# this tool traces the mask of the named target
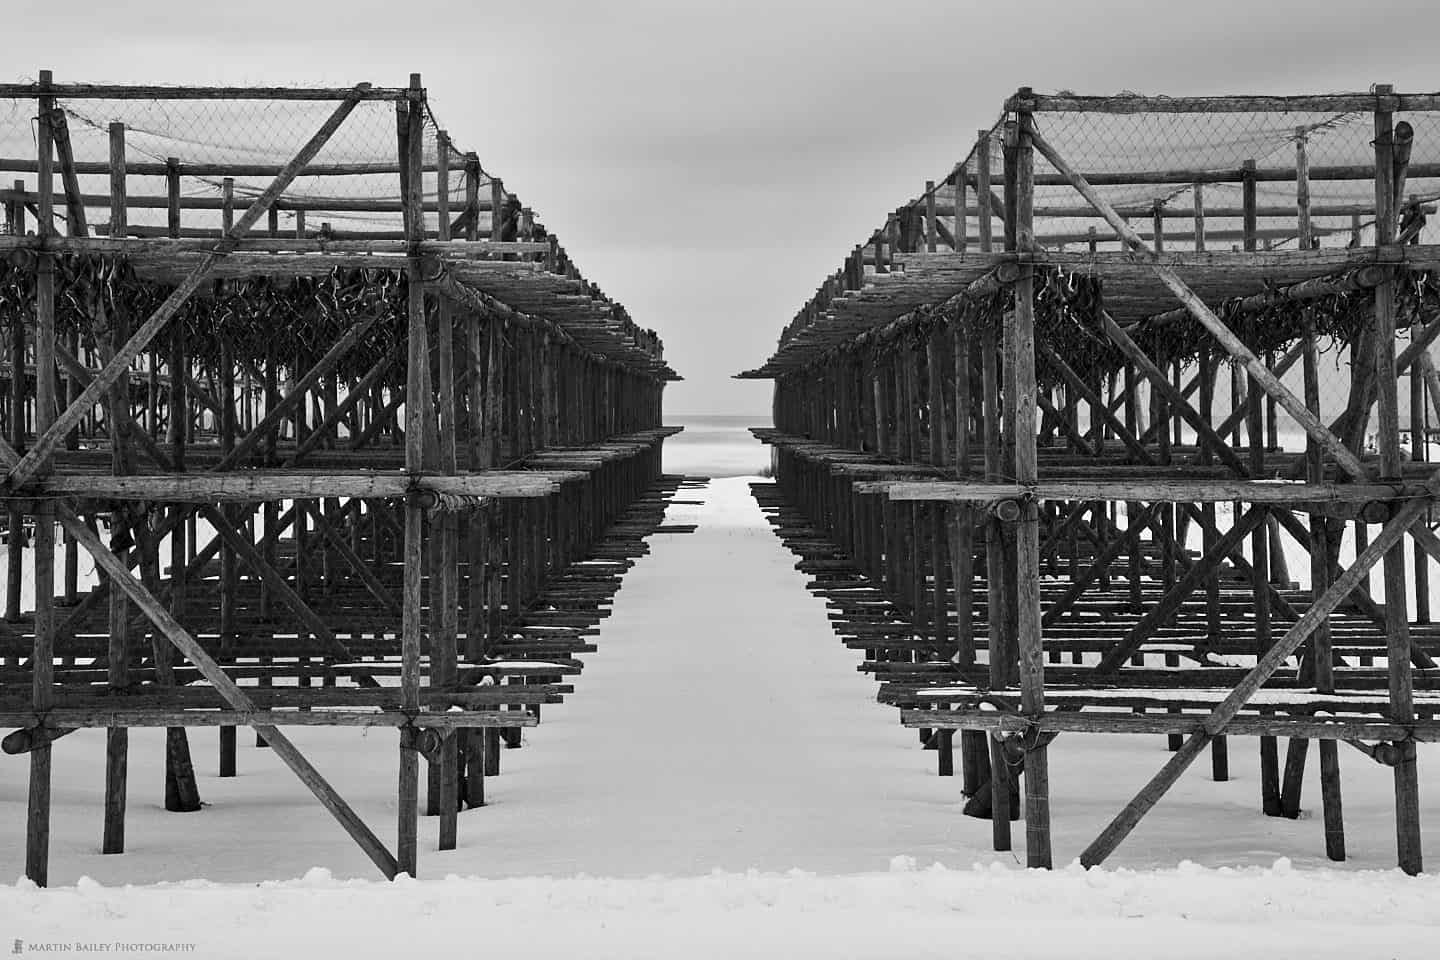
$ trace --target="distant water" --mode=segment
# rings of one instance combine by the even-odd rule
[[[667,473],[713,477],[755,476],[771,467],[770,449],[755,440],[749,432],[750,427],[769,426],[769,415],[757,414],[752,416],[666,414],[666,425],[683,426],[685,431],[666,440],[664,450],[664,468]],[[1306,446],[1305,434],[1292,425],[1281,423],[1278,439],[1283,449],[1300,452]],[[1194,443],[1193,435],[1187,429],[1185,443]],[[1404,436],[1401,445],[1408,445],[1408,436]],[[1432,459],[1440,458],[1432,452]]]
[[[769,425],[769,416],[762,414],[747,416],[723,415],[667,414],[664,421],[667,425],[684,427],[684,431],[666,440],[664,446],[664,468],[667,473],[714,477],[757,476],[771,465],[769,448],[754,439],[747,428]]]

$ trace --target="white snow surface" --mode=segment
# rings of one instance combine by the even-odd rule
[[[0,948],[53,943],[193,944],[195,957],[394,956],[429,948],[566,957],[937,956],[989,949],[1011,956],[1211,956],[1239,945],[1268,956],[1431,956],[1440,922],[1440,879],[1404,877],[1395,870],[1391,772],[1348,750],[1342,754],[1349,862],[1332,866],[1324,858],[1313,750],[1300,821],[1261,816],[1255,740],[1231,739],[1232,781],[1215,784],[1202,758],[1163,799],[1102,870],[1024,871],[1024,822],[1014,824],[1015,853],[990,851],[990,824],[961,816],[960,778],[937,778],[934,758],[875,696],[876,685],[829,629],[826,612],[750,498],[747,478],[728,478],[678,496],[705,504],[670,508],[669,521],[700,524],[693,535],[661,535],[628,576],[568,702],[546,708],[523,749],[503,751],[501,776],[488,782],[490,805],[460,815],[459,850],[437,852],[435,818],[421,821],[419,880],[377,881],[374,868],[283,765],[242,730],[238,778],[217,779],[215,732],[192,728],[191,743],[206,809],[193,815],[163,812],[163,731],[132,731],[127,853],[100,856],[104,732],[83,730],[56,744],[50,891],[21,882],[0,889]],[[1050,750],[1056,863],[1069,863],[1167,758],[1163,737],[1065,735]],[[297,744],[383,839],[394,838],[397,740],[394,732],[294,727]],[[0,757],[0,872],[20,875],[24,853],[25,758]],[[1440,824],[1440,754],[1421,745],[1422,821]],[[1432,864],[1440,857],[1433,826],[1424,851]]]
[[[71,889],[44,891],[19,886],[3,891],[2,929],[29,944],[89,942],[194,945],[193,955],[208,958],[305,957],[390,960],[437,950],[456,955],[592,958],[864,958],[976,956],[1095,958],[1135,957],[1212,958],[1238,949],[1265,957],[1433,957],[1435,910],[1440,884],[1433,876],[1401,882],[1387,872],[1293,871],[1285,860],[1268,869],[1212,870],[1188,864],[1162,871],[1084,871],[1077,866],[1047,874],[998,865],[956,871],[937,866],[918,870],[900,857],[890,871],[848,875],[720,873],[690,878],[531,878],[500,880],[453,877],[415,882],[340,881],[317,867],[298,880],[241,886],[202,882],[116,888],[85,881]],[[154,956],[153,952],[115,950],[113,956]]]

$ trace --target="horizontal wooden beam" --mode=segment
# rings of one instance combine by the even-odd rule
[[[282,211],[297,211],[391,213],[403,213],[404,202],[398,199],[372,198],[355,198],[290,196],[278,199],[271,209]],[[228,202],[218,194],[214,196],[183,196],[179,198],[179,209],[184,210],[222,210],[227,208]],[[170,209],[172,198],[158,195],[152,196],[128,195],[125,199],[125,209]],[[40,194],[27,190],[0,189],[0,202],[15,200],[28,203],[38,203]],[[112,204],[110,194],[81,194],[78,201],[81,205],[109,210]],[[433,200],[422,205],[425,212],[437,212],[440,205]],[[491,211],[491,202],[487,199],[477,202],[477,209],[482,212]],[[63,208],[69,204],[70,197],[55,197],[55,208]]]
[[[405,474],[361,471],[327,472],[239,471],[224,473],[142,474],[122,476],[54,475],[27,484],[17,495],[25,498],[78,497],[95,500],[154,500],[170,502],[250,502],[318,498],[351,498],[376,499],[404,497],[409,494],[429,492],[466,497],[528,498],[545,496],[557,491],[560,482],[580,476],[570,471],[497,471],[451,476],[412,476]]]
[[[1197,503],[1238,501],[1250,503],[1358,503],[1437,497],[1437,492],[1424,485],[1396,484],[1342,484],[1263,480],[1171,480],[1138,478],[1117,480],[1042,480],[1031,488],[1016,484],[961,481],[862,481],[855,484],[858,493],[885,493],[891,501],[993,502],[1031,496],[1041,500],[1084,501],[1088,500]]]
[[[221,233],[217,229],[204,237],[182,238],[127,238],[0,235],[0,254],[24,251],[63,254],[123,255],[139,260],[196,257],[212,252]],[[282,254],[351,254],[409,256],[416,252],[410,241],[374,239],[339,240],[253,236],[234,239],[227,246],[228,256],[235,257],[247,253]],[[501,255],[533,255],[548,252],[548,243],[524,241],[456,240],[429,240],[419,243],[419,255],[447,259],[478,260]],[[540,265],[530,261],[506,261],[495,266],[517,272],[534,272]]]
[[[359,710],[321,708],[309,710],[193,710],[150,708],[138,709],[53,709],[39,716],[33,711],[0,711],[0,725],[62,729],[106,727],[252,726],[272,727],[281,726],[430,727],[444,729],[533,726],[539,723],[532,713],[521,711],[487,711],[415,713],[393,710]]]
[[[1043,732],[1118,734],[1192,734],[1203,731],[1206,715],[1195,713],[1168,713],[1157,703],[1156,712],[1140,714],[1128,712],[1053,712],[1034,717],[996,711],[902,709],[903,726],[936,729],[969,729],[1021,734],[1037,729]],[[1252,736],[1288,736],[1338,740],[1375,740],[1390,741],[1412,739],[1428,742],[1440,742],[1440,721],[1431,720],[1400,724],[1377,720],[1268,715],[1260,716],[1245,715],[1230,719],[1222,731],[1227,735]]]
[[[153,100],[257,100],[338,101],[353,97],[366,101],[393,101],[414,99],[417,94],[423,99],[424,91],[407,88],[383,88],[361,85],[361,93],[356,95],[356,87],[316,88],[271,86],[180,86],[67,83],[2,83],[0,87],[0,99],[37,98],[43,96],[62,99]]]
[[[1371,112],[1379,111],[1404,112],[1426,112],[1440,110],[1440,94],[1384,94],[1359,92],[1318,95],[1275,96],[1151,97],[1130,94],[1106,96],[1045,95],[1025,93],[1009,98],[1004,106],[1007,111],[1109,113],[1114,114],[1163,113],[1273,113],[1277,114]],[[1295,124],[1295,120],[1287,118],[1286,123]]]

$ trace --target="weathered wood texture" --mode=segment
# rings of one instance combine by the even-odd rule
[[[774,425],[753,432],[773,449],[777,476],[754,493],[830,608],[833,626],[927,746],[948,752],[959,728],[969,814],[992,818],[995,849],[1009,849],[1016,775],[1024,779],[1027,862],[1050,864],[1048,750],[1059,733],[1163,733],[1175,756],[1085,852],[1082,863],[1100,863],[1208,745],[1215,779],[1228,780],[1227,736],[1259,737],[1264,813],[1297,817],[1309,739],[1319,740],[1326,854],[1345,858],[1337,741],[1348,740],[1395,769],[1397,863],[1409,873],[1422,869],[1415,744],[1437,739],[1440,635],[1431,621],[1427,580],[1440,543],[1422,518],[1440,497],[1427,419],[1440,403],[1428,349],[1440,330],[1440,248],[1426,241],[1416,182],[1440,176],[1440,166],[1410,160],[1414,132],[1395,112],[1440,110],[1434,97],[1398,95],[1383,85],[1368,94],[1290,98],[1047,97],[1022,88],[965,159],[886,219],[787,325],[767,362],[739,376],[774,380]],[[1174,170],[1161,162],[1198,144],[1164,139],[1188,122],[1223,139],[1242,127],[1280,138],[1266,162]],[[1373,163],[1316,164],[1304,112],[1337,110],[1375,116]],[[1344,183],[1374,199],[1316,202],[1316,183]],[[1295,205],[1259,200],[1258,183],[1294,183]],[[1206,184],[1234,184],[1241,203],[1215,204]],[[1179,184],[1173,194],[1143,204],[1134,197],[1155,184]],[[1410,423],[1404,424],[1396,384],[1411,376]],[[1384,603],[1370,593],[1368,570],[1383,561]],[[1373,239],[1337,218],[1374,217]],[[1334,351],[1338,372],[1318,366],[1320,351]],[[1304,360],[1304,398],[1291,368]],[[1291,738],[1282,773],[1277,738]],[[1406,577],[1405,540],[1417,573]]]

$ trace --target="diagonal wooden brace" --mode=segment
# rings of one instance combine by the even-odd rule
[[[1090,868],[1104,861],[1178,779],[1211,740],[1224,732],[1225,726],[1329,615],[1337,608],[1373,567],[1403,536],[1429,505],[1428,499],[1407,502],[1355,561],[1305,612],[1300,619],[1259,660],[1256,665],[1225,699],[1203,721],[1203,730],[1190,736],[1177,752],[1086,849],[1079,858],[1083,867]]]
[[[1174,586],[1149,612],[1138,621],[1117,645],[1105,653],[1093,669],[1096,674],[1112,673],[1125,663],[1155,629],[1163,626],[1202,582],[1211,575],[1248,535],[1264,523],[1267,513],[1265,506],[1257,505],[1250,508]]]
[[[1113,538],[1105,549],[1090,565],[1083,575],[1070,585],[1063,596],[1049,606],[1042,617],[1042,627],[1048,627],[1059,621],[1071,608],[1076,600],[1095,582],[1101,578],[1108,567],[1128,549],[1134,548],[1142,531],[1155,516],[1160,507],[1160,503],[1151,503],[1143,508],[1141,512],[1128,524],[1127,528],[1120,536]]]
[[[285,466],[295,465],[335,430],[341,421],[365,396],[396,359],[393,351],[380,358],[366,373],[359,382],[349,388],[346,396],[299,445],[294,453],[285,462]]]
[[[57,505],[57,516],[64,527],[93,557],[97,565],[151,621],[159,632],[188,658],[231,708],[243,712],[253,712],[257,707],[201,646],[130,572],[126,567],[77,516],[68,505],[61,503]],[[393,879],[399,871],[396,860],[357,814],[277,727],[255,723],[255,729],[359,845],[387,878]]]
[[[1143,464],[1153,464],[1154,460],[1140,439],[1136,438],[1103,401],[1043,339],[1036,339],[1036,350],[1051,368],[1060,375],[1070,389],[1075,389],[1091,408],[1110,428],[1138,461]]]
[[[266,416],[213,467],[211,471],[225,471],[250,453],[273,428],[293,411],[308,395],[311,389],[338,364],[375,324],[381,316],[378,312],[354,324],[294,386],[281,402],[267,412]]]
[[[282,575],[268,563],[247,536],[241,536],[215,506],[207,504],[200,506],[198,513],[215,529],[226,546],[230,547],[243,562],[257,573],[278,598],[298,616],[309,631],[332,648],[336,656],[346,660],[351,659],[351,652],[333,633],[323,619],[310,608],[291,588]]]
[[[354,550],[343,533],[337,529],[334,521],[324,515],[315,503],[300,501],[305,504],[306,511],[314,518],[319,532],[342,557],[373,597],[391,614],[398,617],[402,614],[402,609],[370,567]]]

